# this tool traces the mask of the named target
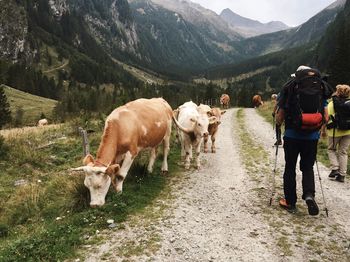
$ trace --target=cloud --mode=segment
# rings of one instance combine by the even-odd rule
[[[259,0],[190,0],[200,4],[205,7],[214,11],[219,14],[224,8],[229,8],[236,13],[245,17],[263,22],[276,21],[281,21],[291,26],[295,26],[305,22],[314,15],[336,0]]]

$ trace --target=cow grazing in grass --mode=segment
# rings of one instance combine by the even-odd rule
[[[208,143],[209,137],[210,135],[212,144],[211,147],[211,152],[214,153],[216,152],[215,142],[216,140],[216,135],[218,131],[219,126],[221,123],[221,117],[226,111],[227,110],[222,110],[219,108],[212,108],[211,111],[211,115],[215,117],[216,117],[215,121],[210,124],[209,124],[208,128],[209,136],[208,136],[204,137],[204,152],[207,153],[208,151]]]
[[[272,94],[271,96],[271,100],[274,101],[278,100],[277,99],[277,94]]]
[[[227,109],[228,107],[229,109],[230,99],[229,95],[225,94],[222,94],[220,98],[220,103],[222,107]]]
[[[260,95],[254,95],[252,99],[253,104],[254,108],[256,108],[262,105],[263,105],[263,103],[262,99]]]
[[[48,125],[48,121],[45,117],[44,119],[40,119],[37,124],[38,127],[42,127],[43,126]]]
[[[214,117],[210,117],[205,113],[198,113],[198,107],[195,103],[191,102],[187,102],[178,108],[178,116],[177,120],[174,116],[174,121],[180,130],[181,154],[182,157],[185,158],[185,168],[188,169],[190,168],[190,162],[192,158],[192,148],[194,148],[196,153],[196,166],[199,170],[200,166],[200,150],[203,137],[207,137],[209,135],[208,130],[208,126],[210,122],[214,122],[216,118]]]
[[[163,142],[163,158],[162,171],[167,173],[168,169],[167,157],[169,150],[171,132],[172,118],[173,113],[171,108],[167,102],[161,98],[154,98],[152,99],[139,99],[128,103],[115,109],[106,119],[105,126],[100,145],[97,152],[96,161],[91,155],[87,155],[83,160],[84,166],[73,169],[75,171],[85,171],[85,186],[89,188],[91,198],[90,207],[102,206],[105,202],[105,197],[111,183],[117,192],[122,192],[123,182],[135,158],[142,149],[151,148],[151,153],[147,171],[152,172],[156,156],[157,146]]]

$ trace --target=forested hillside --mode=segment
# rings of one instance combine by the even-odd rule
[[[237,64],[215,67],[205,71],[205,73],[197,78],[203,77],[213,80],[213,84],[219,79],[226,81],[225,86],[225,92],[231,94],[234,105],[243,106],[251,106],[251,97],[255,94],[260,94],[267,100],[272,93],[278,93],[285,82],[290,78],[290,74],[294,72],[299,65],[307,65],[318,68],[323,74],[328,76],[329,81],[333,86],[340,83],[350,83],[350,79],[349,75],[350,69],[350,52],[348,46],[350,38],[350,1],[347,1],[344,10],[342,10],[326,32],[318,42],[313,42],[296,48],[288,49],[248,60]],[[266,69],[259,73],[251,74],[259,69]]]
[[[243,55],[250,57],[254,57],[290,48],[301,46],[308,43],[319,41],[322,37],[330,24],[333,22],[339,11],[343,9],[345,0],[337,0],[337,1],[311,18],[303,24],[297,27],[287,30],[263,35],[232,43],[240,52]]]
[[[327,71],[330,76],[330,82],[335,85],[336,84],[345,83],[350,84],[350,52],[349,48],[350,38],[350,1],[347,1],[344,9],[337,17],[334,23],[330,26],[325,35],[320,42],[317,52],[316,60],[319,67],[323,70]]]

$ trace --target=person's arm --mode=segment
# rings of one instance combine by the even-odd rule
[[[280,126],[283,124],[285,117],[285,113],[283,108],[279,108],[279,109],[276,116],[276,124]]]
[[[321,128],[321,137],[323,137],[323,138],[327,137],[326,126],[328,122],[329,118],[328,109],[327,105],[324,109],[324,118],[325,122],[323,124]]]

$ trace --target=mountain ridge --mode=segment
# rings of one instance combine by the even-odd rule
[[[262,23],[257,20],[250,19],[242,16],[234,12],[231,9],[227,8],[220,13],[220,17],[228,23],[233,29],[241,34],[246,37],[250,37],[259,35],[288,29],[290,27],[280,21],[271,21],[266,23]]]

